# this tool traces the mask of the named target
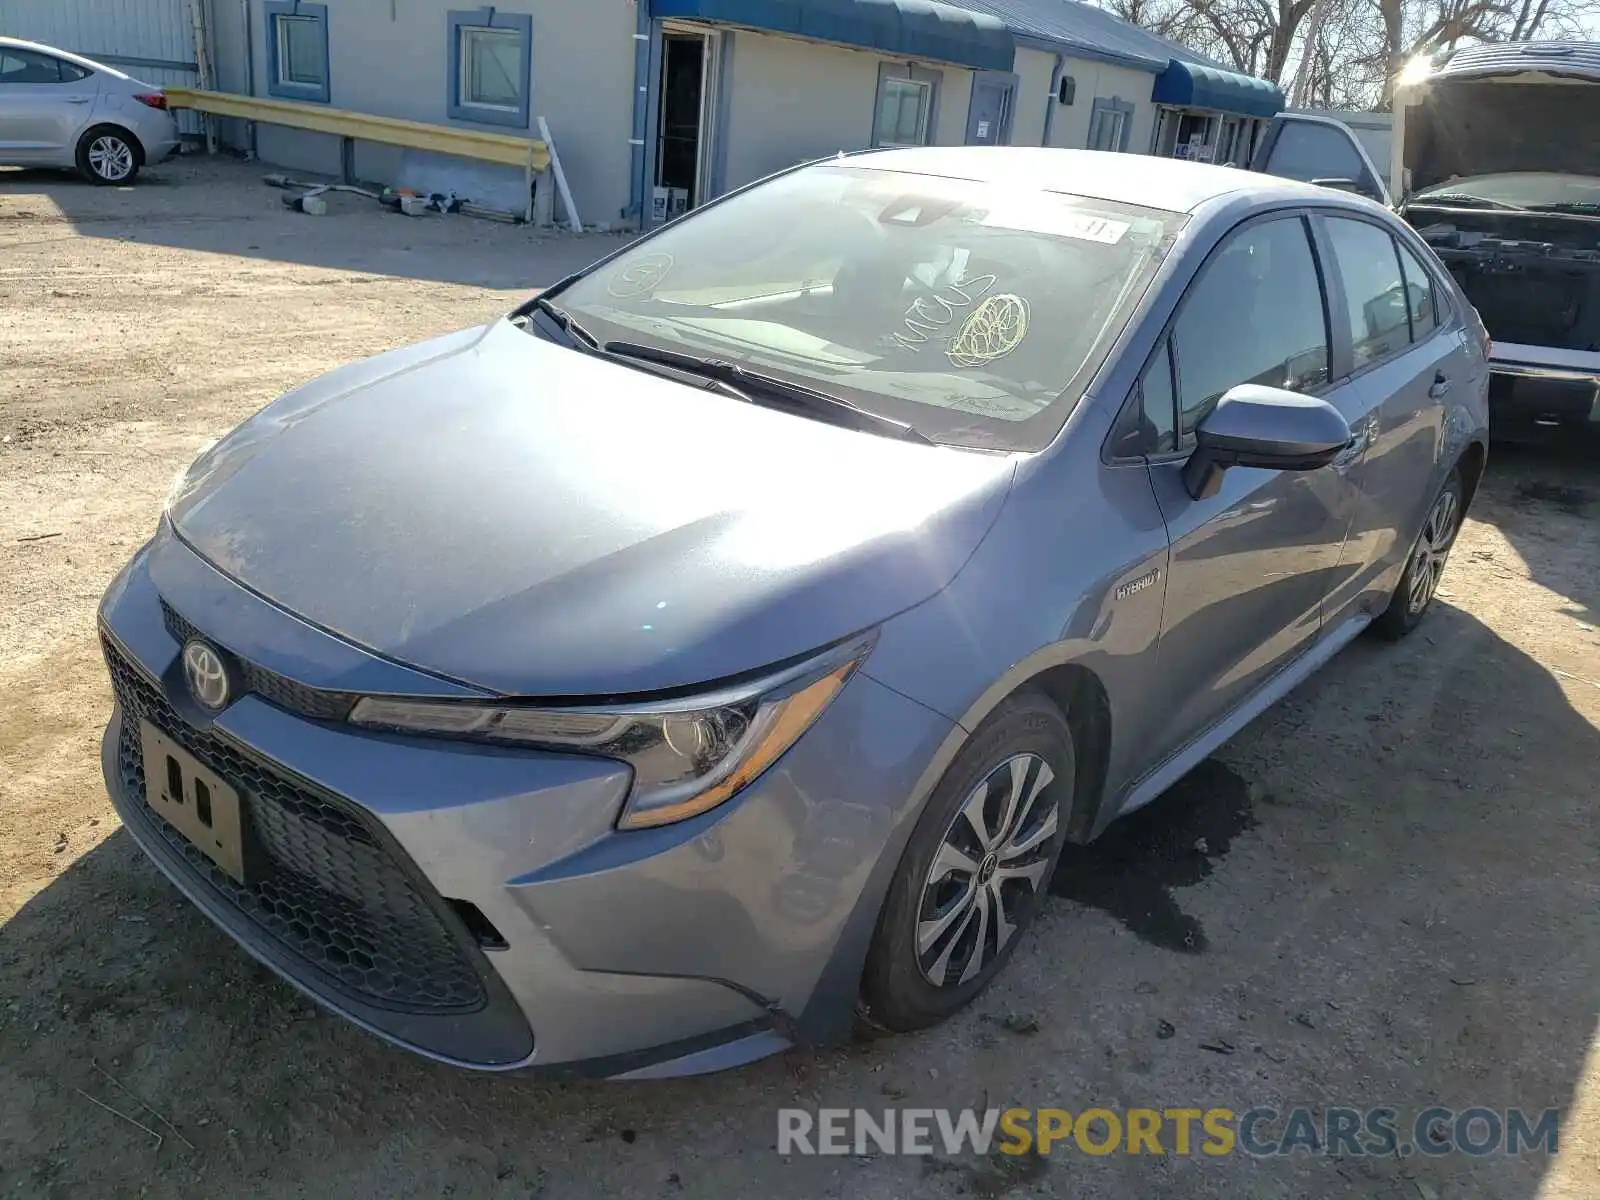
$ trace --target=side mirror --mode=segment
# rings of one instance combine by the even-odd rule
[[[1196,429],[1197,446],[1184,466],[1183,481],[1190,495],[1199,501],[1217,493],[1224,470],[1236,466],[1295,471],[1315,470],[1332,462],[1352,442],[1352,431],[1339,411],[1327,402],[1283,389],[1254,384],[1240,384],[1228,390]]]

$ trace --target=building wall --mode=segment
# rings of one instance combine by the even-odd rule
[[[844,151],[871,147],[880,63],[893,60],[874,53],[784,37],[739,30],[735,35],[728,96],[724,185],[729,190],[801,162]],[[973,72],[955,67],[933,68],[941,71],[934,141],[939,145],[964,143]]]
[[[1053,119],[1050,145],[1069,148],[1086,148],[1094,99],[1120,99],[1134,104],[1133,120],[1128,139],[1128,152],[1146,153],[1150,151],[1155,119],[1155,106],[1151,99],[1155,75],[1151,73],[1120,66],[1068,57],[1062,74],[1075,78],[1076,84],[1074,103],[1068,106],[1057,105]]]
[[[1051,88],[1056,60],[1054,53],[1018,46],[1013,69],[1019,78],[1012,124],[1011,144],[1017,146],[1044,146],[1044,132],[1047,110],[1056,104]]]
[[[630,191],[629,139],[632,123],[636,16],[633,0],[508,0],[494,5],[497,14],[524,13],[532,16],[530,115],[546,117],[581,215],[587,222],[615,220],[628,206]],[[330,101],[331,107],[517,135],[525,131],[504,126],[481,126],[448,118],[449,54],[447,12],[480,7],[474,0],[327,0]],[[223,89],[268,96],[265,18],[261,0],[212,0],[219,83]],[[335,173],[341,168],[338,138],[260,124],[256,145],[262,161],[304,171]],[[358,143],[355,170],[361,178],[390,184],[399,178],[402,150]],[[244,12],[247,5],[253,49],[253,89],[245,68]],[[235,125],[228,137],[236,142],[242,132]]]

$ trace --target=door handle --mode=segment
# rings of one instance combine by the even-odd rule
[[[1433,383],[1430,387],[1428,393],[1431,398],[1437,399],[1448,393],[1452,386],[1452,380],[1441,371],[1436,373]]]
[[[90,102],[89,98],[85,97],[69,97],[65,99],[67,103],[78,105],[86,104]]]

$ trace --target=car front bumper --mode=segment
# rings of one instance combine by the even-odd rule
[[[256,957],[319,1002],[389,1041],[441,1061],[485,1070],[527,1068],[558,1075],[652,1076],[701,1072],[741,1064],[798,1042],[828,1040],[848,1030],[861,963],[883,892],[914,818],[929,764],[952,727],[947,720],[859,673],[812,729],[758,781],[720,809],[676,826],[620,833],[614,827],[631,782],[627,767],[605,760],[359,730],[336,718],[341,699],[363,692],[441,696],[471,691],[386,660],[309,626],[231,581],[183,545],[165,526],[108,590],[99,620],[118,701],[102,747],[108,790],[130,833],[183,892]],[[139,722],[148,720],[241,794],[250,856],[244,884],[229,879],[144,801]],[[198,633],[246,668],[249,689],[212,717],[192,700],[182,679],[182,641]]]

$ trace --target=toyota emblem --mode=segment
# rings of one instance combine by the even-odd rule
[[[210,711],[219,711],[227,705],[230,697],[230,688],[227,669],[219,652],[203,641],[193,640],[185,646],[183,657],[184,674],[190,691],[199,704]]]

